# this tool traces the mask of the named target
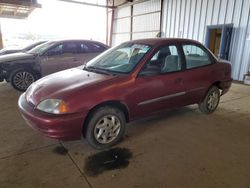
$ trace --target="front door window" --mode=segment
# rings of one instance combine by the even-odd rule
[[[169,45],[171,46],[167,46],[160,48],[146,65],[145,65],[140,74],[141,75],[147,76],[148,75],[153,75],[169,73],[179,71],[181,70],[181,61],[180,57],[178,53],[177,47],[173,45]]]

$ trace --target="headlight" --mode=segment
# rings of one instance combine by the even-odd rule
[[[47,99],[43,101],[38,104],[37,109],[38,109],[45,112],[55,114],[62,114],[67,113],[68,109],[67,106],[65,102],[59,99]]]

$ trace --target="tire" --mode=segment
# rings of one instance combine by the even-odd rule
[[[29,86],[36,80],[35,77],[34,73],[28,69],[15,69],[10,75],[10,81],[12,86],[17,90],[22,91],[26,91]]]
[[[125,116],[123,112],[117,108],[109,107],[111,106],[105,106],[107,107],[102,107],[96,110],[92,115],[89,120],[87,124],[87,128],[86,137],[87,141],[93,148],[98,149],[105,149],[110,147],[114,145],[119,142],[122,138],[125,132],[125,124],[126,126]]]
[[[212,86],[208,91],[203,101],[199,104],[199,108],[201,112],[205,114],[209,114],[215,111],[219,103],[220,99],[220,91],[218,87],[214,86]]]

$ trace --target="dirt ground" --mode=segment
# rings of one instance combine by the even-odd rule
[[[86,166],[92,155],[99,154],[94,149],[90,148],[84,140],[68,142],[61,142],[46,138],[35,132],[25,124],[18,111],[17,100],[21,93],[14,90],[7,83],[1,83],[0,89],[0,187],[21,188],[61,188],[68,187],[72,188],[87,187],[99,188],[104,187],[112,188],[147,187],[190,188],[198,187],[221,188],[250,188],[250,86],[234,84],[229,92],[221,98],[221,102],[216,112],[210,115],[204,115],[199,112],[196,105],[168,111],[159,115],[134,122],[128,125],[126,135],[123,141],[114,148],[129,150],[127,163],[120,168],[112,170],[103,169],[95,175],[88,173],[92,166]],[[66,149],[62,150],[63,145]]]

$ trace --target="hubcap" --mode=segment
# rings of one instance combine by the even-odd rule
[[[213,110],[217,107],[219,100],[219,96],[217,92],[215,91],[213,92],[209,95],[208,100],[207,106],[209,110]]]
[[[121,123],[119,119],[114,115],[108,115],[103,117],[97,122],[96,126],[95,124],[94,134],[96,141],[97,141],[102,144],[107,144],[113,141],[118,135],[120,131],[121,125]]]
[[[28,72],[19,72],[14,76],[14,80],[13,81],[16,87],[22,90],[26,90],[35,80],[32,74]]]

